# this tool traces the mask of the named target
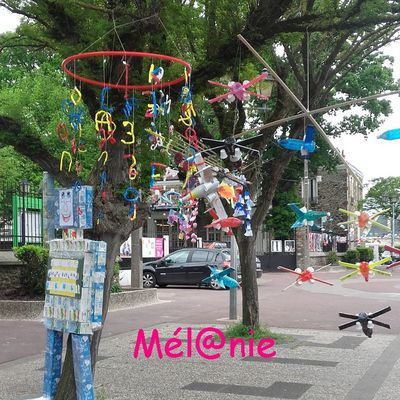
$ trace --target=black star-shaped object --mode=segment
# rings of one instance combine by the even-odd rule
[[[376,325],[381,326],[385,328],[390,329],[390,325],[373,319],[392,310],[390,306],[385,308],[374,313],[370,313],[362,312],[356,315],[349,314],[343,313],[339,313],[339,316],[345,318],[353,319],[353,321],[343,324],[338,327],[340,331],[341,330],[357,325],[361,326],[363,333],[371,339],[373,331],[373,326]]]

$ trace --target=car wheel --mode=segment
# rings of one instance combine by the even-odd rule
[[[210,285],[211,288],[215,290],[217,290],[221,289],[220,285],[219,284],[216,280],[212,279],[214,280],[211,280]]]
[[[146,288],[154,288],[156,284],[156,280],[155,275],[151,272],[143,272],[143,287]]]

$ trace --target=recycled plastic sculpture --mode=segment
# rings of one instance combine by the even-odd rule
[[[375,318],[392,310],[390,306],[385,308],[378,311],[374,313],[370,313],[362,312],[356,315],[343,313],[339,313],[339,316],[344,318],[353,319],[353,321],[343,324],[338,327],[340,331],[341,330],[346,329],[353,326],[357,326],[357,328],[362,330],[365,335],[371,339],[373,331],[373,326],[375,325],[383,327],[390,330],[390,325],[379,321],[376,321]]]

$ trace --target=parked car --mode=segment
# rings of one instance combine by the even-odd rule
[[[212,249],[186,248],[174,252],[163,258],[143,264],[143,288],[152,288],[156,286],[165,287],[168,285],[193,285],[202,286],[202,280],[210,275],[209,265],[216,265],[220,270],[230,266],[230,249]],[[130,285],[130,262],[125,262],[120,264],[120,281],[122,285]],[[261,264],[258,259],[257,266],[257,277],[262,276]],[[214,289],[219,289],[220,287],[217,282],[213,280],[209,285]],[[238,274],[237,278],[239,282],[241,281],[240,266],[238,261],[237,266]]]
[[[256,269],[257,279],[261,277],[263,273],[262,267],[261,266],[261,262],[259,258],[257,256],[256,258]],[[240,259],[238,254],[237,257],[236,264],[238,280],[241,281],[241,272]],[[230,259],[230,249],[223,249],[222,252],[223,252],[229,256],[229,261]]]
[[[195,285],[200,286],[203,279],[210,275],[209,265],[216,265],[220,270],[229,265],[229,256],[220,250],[212,249],[186,248],[174,252],[163,258],[143,264],[143,287],[148,288],[157,286],[164,287],[168,285]],[[219,289],[218,282],[212,281],[209,285],[215,289]]]

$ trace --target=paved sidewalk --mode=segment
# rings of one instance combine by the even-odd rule
[[[196,355],[190,358],[169,359],[165,357],[160,360],[155,354],[147,360],[143,355],[136,359],[132,356],[137,330],[104,339],[101,344],[99,361],[97,365],[95,384],[98,400],[149,399],[159,400],[198,399],[242,400],[247,399],[356,400],[394,400],[400,397],[400,336],[375,334],[371,339],[353,331],[334,331],[283,329],[274,329],[274,331],[293,335],[296,341],[275,347],[277,354],[273,359],[229,357],[229,352],[225,349],[221,358],[216,360],[206,360]],[[15,400],[40,396],[43,372],[43,357],[35,356],[17,360],[0,365],[0,400]],[[167,339],[172,337],[177,324],[161,324],[157,326],[163,348]],[[183,339],[187,336],[181,333],[178,337]],[[152,329],[145,329],[149,334]],[[201,329],[202,325],[193,328]]]

